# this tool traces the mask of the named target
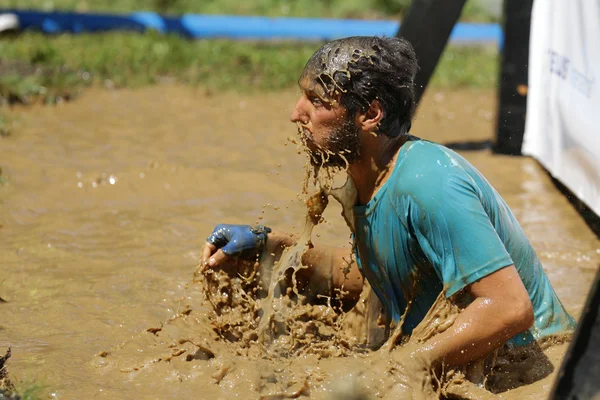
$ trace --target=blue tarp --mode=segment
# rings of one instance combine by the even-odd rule
[[[313,18],[273,18],[258,16],[201,15],[191,14],[180,16],[164,16],[151,12],[137,12],[129,14],[100,14],[65,12],[46,12],[26,10],[0,10],[0,13],[14,13],[19,17],[20,29],[41,31],[48,34],[96,32],[113,30],[144,31],[150,29],[163,33],[175,33],[192,39],[207,38],[256,39],[330,40],[353,35],[378,35],[393,36],[398,32],[399,22],[383,20],[317,19]],[[502,43],[502,29],[496,24],[483,24],[459,23],[454,28],[450,40],[455,43]]]

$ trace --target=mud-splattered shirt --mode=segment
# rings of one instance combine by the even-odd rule
[[[535,323],[530,330],[511,339],[513,344],[521,344],[553,334],[567,331],[575,327],[575,321],[566,311],[556,295],[531,245],[513,214],[502,198],[480,173],[464,158],[444,146],[423,140],[414,140],[406,143],[401,149],[391,175],[368,204],[354,207],[358,265],[382,302],[388,315],[397,322],[405,311],[408,302],[412,299],[402,329],[409,334],[423,318],[441,291],[449,298],[470,284],[504,267],[514,264],[529,294],[534,309]]]

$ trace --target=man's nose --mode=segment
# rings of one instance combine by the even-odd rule
[[[298,100],[292,111],[290,119],[293,123],[299,122],[305,124],[308,122],[308,116],[305,110],[306,110],[305,104],[305,100],[307,100],[305,94],[298,99]]]

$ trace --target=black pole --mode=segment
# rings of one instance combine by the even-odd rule
[[[600,394],[600,286],[599,282],[600,274],[599,269],[589,294],[577,328],[560,370],[550,398],[558,400],[567,399],[591,399]]]
[[[530,25],[533,0],[504,0],[504,18],[503,25],[504,41],[501,52],[501,67],[499,82],[496,140],[494,151],[498,153],[514,155],[521,155],[521,149],[524,135],[527,97],[529,50]]]
[[[416,102],[418,103],[424,92],[450,36],[453,28],[459,18],[466,0],[413,0],[400,26],[397,36],[407,40],[414,46],[420,69],[415,78],[415,88]]]

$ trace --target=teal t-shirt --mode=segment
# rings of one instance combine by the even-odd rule
[[[558,299],[532,247],[513,214],[499,194],[471,164],[455,152],[441,145],[422,140],[410,140],[402,147],[391,175],[368,204],[354,207],[358,265],[384,306],[387,315],[397,322],[403,314],[408,301],[413,300],[404,321],[403,329],[408,335],[423,318],[442,290],[448,299],[470,284],[504,267],[514,264],[529,294],[533,306],[535,321],[532,329],[511,339],[513,344],[522,344],[550,335],[573,329],[576,324]]]

